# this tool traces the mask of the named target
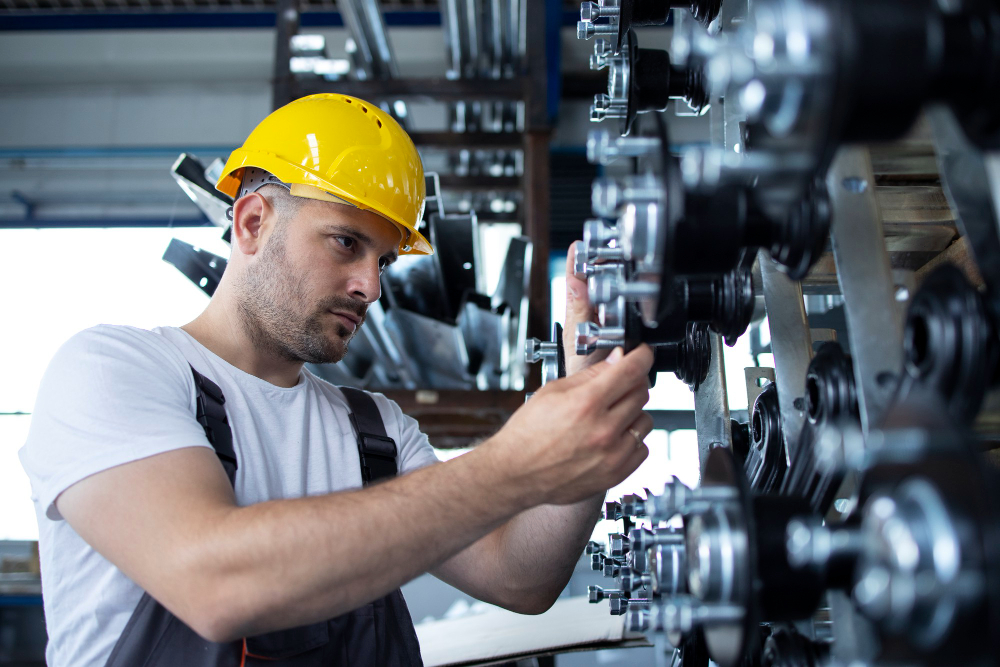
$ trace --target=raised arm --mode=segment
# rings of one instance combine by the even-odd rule
[[[647,455],[627,430],[635,422],[644,401],[635,393],[653,361],[650,350],[642,348],[613,363],[601,363],[542,389],[496,436],[465,456],[363,490],[238,507],[220,464],[211,449],[192,447],[156,455],[103,471],[77,482],[56,499],[58,510],[82,538],[193,629],[210,640],[221,641],[331,618],[380,597],[421,573],[435,567],[530,507],[542,504],[572,504],[594,496],[627,476]]]

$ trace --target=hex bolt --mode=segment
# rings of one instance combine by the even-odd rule
[[[592,586],[588,586],[588,599],[590,603],[597,603],[605,599],[615,596],[620,597],[624,595],[624,591],[617,589],[605,589],[599,586],[590,585]]]
[[[627,494],[622,497],[621,501],[623,512],[630,517],[641,518],[646,516],[645,511],[645,498],[635,494]]]
[[[628,632],[639,633],[645,632],[649,629],[650,623],[650,609],[634,607],[627,610],[625,622],[625,627]]]
[[[625,615],[629,609],[649,609],[651,605],[651,601],[647,599],[629,598],[621,596],[613,596],[609,599],[610,613],[613,615]]]
[[[542,341],[536,338],[530,338],[525,341],[525,358],[528,363],[535,363],[546,358],[556,357],[558,354],[558,343],[552,342]]]
[[[651,576],[648,574],[637,573],[633,569],[626,567],[622,567],[620,573],[619,577],[622,589],[626,591],[631,592],[645,588],[651,587]]]
[[[587,322],[577,324],[576,341],[576,350],[578,355],[588,355],[597,350],[611,350],[624,344],[624,327],[599,327],[596,323]]]
[[[588,278],[588,293],[592,303],[611,303],[621,297],[628,301],[636,301],[646,299],[654,299],[659,296],[660,286],[649,282],[619,282],[615,276],[594,271]]]
[[[577,23],[577,39],[588,40],[595,36],[617,36],[618,32],[618,26],[614,24],[600,24],[582,20]]]
[[[581,4],[580,13],[581,21],[587,22],[591,22],[599,18],[606,17],[618,17],[620,12],[620,7],[612,5],[602,5],[595,2],[586,1]]]
[[[622,564],[612,558],[605,558],[603,562],[603,575],[608,578],[617,578],[620,573]]]
[[[801,519],[792,519],[788,524],[786,530],[786,548],[788,563],[795,568],[802,568],[811,566],[826,569],[834,559],[842,561],[846,559],[853,560],[864,549],[862,536],[859,531],[843,528],[833,529],[818,523]]]
[[[677,514],[685,512],[695,505],[731,501],[738,498],[738,491],[735,487],[723,486],[703,486],[693,490],[676,481],[666,483],[663,495],[650,497],[645,504],[647,515],[655,521],[666,521]]]
[[[599,178],[592,183],[592,208],[595,215],[605,218],[618,218],[619,208],[624,205],[623,196],[623,191],[620,185],[614,178]]]
[[[596,130],[589,133],[587,143],[587,158],[590,163],[607,165],[622,157],[640,157],[660,150],[660,139],[653,137],[612,137],[611,133],[606,130]]]
[[[615,558],[623,558],[629,551],[630,543],[629,539],[625,535],[618,533],[612,533],[608,535],[608,551],[609,555]]]
[[[609,248],[608,244],[613,241],[618,242],[620,233],[618,227],[607,223],[603,219],[589,219],[584,222],[583,233],[583,242],[586,254],[592,255],[592,259],[613,259],[608,256],[593,256],[603,251],[613,251],[617,248]],[[599,194],[603,197],[608,196],[604,191]],[[592,186],[592,200],[594,195]]]
[[[692,631],[695,627],[734,623],[740,622],[745,617],[745,610],[738,605],[726,604],[703,604],[687,596],[675,596],[664,603],[652,606],[647,614],[627,619],[628,628],[637,631],[655,630],[669,634],[686,634]]]
[[[592,554],[605,554],[605,545],[602,544],[596,541],[589,541],[585,548],[585,553],[589,555]]]
[[[616,501],[609,501],[605,503],[604,516],[605,519],[615,521],[623,518],[623,508],[621,503]]]
[[[603,562],[605,558],[603,554],[596,553],[591,555],[591,569],[598,572],[603,570]]]

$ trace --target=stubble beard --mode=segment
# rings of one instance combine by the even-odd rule
[[[259,259],[248,267],[238,287],[238,314],[242,329],[255,348],[288,361],[299,363],[337,363],[346,355],[349,342],[364,323],[364,312],[358,302],[347,297],[327,297],[311,307],[285,251],[284,232],[280,226],[266,244]],[[353,332],[340,322],[336,322],[336,335],[331,336],[328,330],[331,310],[350,312],[361,319]]]

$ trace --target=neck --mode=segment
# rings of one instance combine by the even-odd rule
[[[303,363],[287,360],[272,352],[259,349],[248,335],[240,318],[237,302],[225,275],[206,309],[195,319],[181,328],[212,352],[237,368],[279,387],[291,387],[296,385]]]

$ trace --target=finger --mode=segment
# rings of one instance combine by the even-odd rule
[[[640,434],[640,437],[644,440],[654,429],[654,424],[653,419],[647,412],[641,412],[639,416],[632,422],[628,428],[633,431]]]
[[[648,374],[654,360],[652,349],[647,345],[642,345],[627,354],[619,357],[616,350],[609,357],[607,362],[596,366],[596,376],[591,384],[594,390],[602,396],[603,404],[607,406],[615,404],[624,396],[631,391],[634,386],[641,382],[646,383]]]
[[[611,423],[617,425],[623,430],[634,422],[642,414],[642,409],[648,402],[649,393],[645,385],[636,385],[633,390],[622,397],[619,401],[609,408],[606,419]]]

